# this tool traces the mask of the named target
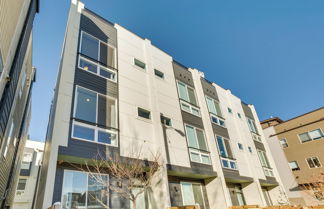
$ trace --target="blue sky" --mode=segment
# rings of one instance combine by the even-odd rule
[[[86,7],[107,19],[123,26],[143,37],[150,39],[152,43],[168,53],[181,63],[189,67],[194,67],[204,72],[207,79],[229,89],[247,103],[254,104],[261,120],[276,116],[287,119],[323,106],[324,102],[323,92],[324,88],[324,0],[269,0],[207,0],[203,1],[183,0],[84,0]],[[49,111],[58,69],[70,0],[40,0],[40,13],[36,16],[34,24],[33,64],[37,67],[37,81],[34,85],[33,94],[32,120],[30,130],[30,138],[38,140],[44,140],[48,121]]]

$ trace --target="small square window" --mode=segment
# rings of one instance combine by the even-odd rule
[[[300,170],[300,169],[298,165],[297,161],[293,161],[289,162],[289,165],[292,171]]]
[[[140,108],[138,108],[138,116],[143,118],[150,119],[151,119],[151,115],[150,111]]]
[[[162,79],[164,79],[164,73],[156,69],[154,69],[154,72],[156,76]]]
[[[134,64],[139,67],[143,69],[146,69],[146,64],[139,60],[135,58],[134,60]]]
[[[248,149],[250,153],[252,153],[252,149],[249,145]]]
[[[166,117],[162,115],[160,116],[161,122],[161,123],[167,126],[172,126],[171,119]]]
[[[241,118],[242,118],[240,113],[237,113],[238,117]]]
[[[232,109],[228,107],[227,110],[228,108],[228,112],[232,114]]]
[[[280,139],[280,143],[282,147],[283,148],[287,148],[288,146],[287,140],[285,139]]]
[[[238,143],[238,146],[240,150],[243,150],[243,145],[240,143]]]

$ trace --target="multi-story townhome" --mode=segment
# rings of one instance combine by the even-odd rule
[[[35,70],[32,66],[32,37],[31,33],[33,21],[35,14],[38,10],[38,0],[1,0],[0,3],[0,208],[10,207],[14,196],[14,189],[16,185],[19,172],[19,161],[22,155],[25,142],[25,136],[29,121],[30,101],[31,95],[30,93],[35,74]]]
[[[324,146],[324,136],[323,132],[324,128],[324,107],[320,108],[288,120],[284,121],[279,118],[271,118],[261,122],[267,140],[277,168],[284,185],[286,192],[291,202],[297,204],[304,204],[311,205],[324,204],[324,198],[323,196],[314,185],[318,182],[323,182],[324,178],[323,178]]]
[[[145,160],[151,160],[151,153],[161,153],[164,168],[157,174],[159,181],[152,185],[152,189],[145,194],[147,198],[140,198],[142,208],[165,208],[172,206],[192,205],[197,204],[203,209],[216,208],[223,209],[229,206],[251,204],[266,205],[282,203],[285,199],[280,180],[268,147],[264,143],[264,136],[254,107],[244,103],[230,92],[206,80],[203,73],[195,69],[188,68],[177,62],[169,55],[152,44],[150,40],[141,38],[119,25],[111,23],[84,7],[81,2],[73,0],[71,4],[56,89],[50,115],[37,203],[37,208],[48,208],[54,203],[60,202],[63,208],[91,208],[100,207],[99,203],[87,197],[93,195],[93,189],[96,185],[87,172],[80,170],[83,164],[99,154],[108,158],[112,156],[128,157],[133,150],[141,150]],[[111,191],[107,201],[111,208],[130,208],[130,202]],[[109,176],[110,183],[115,184],[114,176]]]
[[[33,209],[35,205],[36,194],[39,176],[40,172],[40,168],[42,159],[44,146],[44,142],[35,141],[27,140],[24,150],[21,164],[21,168],[16,189],[16,192],[12,208],[15,209]]]

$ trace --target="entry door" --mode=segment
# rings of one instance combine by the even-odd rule
[[[202,188],[201,184],[197,183],[183,182],[181,182],[182,196],[183,200],[183,204],[184,206],[189,205],[194,205],[198,204],[199,205],[201,209],[203,209],[205,208],[203,195],[202,192]]]
[[[264,197],[266,201],[266,204],[269,206],[273,205],[272,204],[272,202],[267,188],[262,188],[262,190]]]

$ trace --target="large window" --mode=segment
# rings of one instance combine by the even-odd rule
[[[307,158],[306,160],[309,166],[309,168],[317,168],[321,167],[321,164],[318,158],[316,157],[309,157],[311,158]]]
[[[258,156],[264,171],[265,175],[268,176],[272,176],[270,177],[274,176],[273,172],[265,152],[261,150],[257,150]]]
[[[224,138],[225,137],[217,136],[216,137],[217,143],[219,154],[220,152],[221,162],[223,167],[226,168],[233,169],[237,169],[236,162],[233,158],[231,149],[230,145],[229,140]]]
[[[33,155],[33,153],[28,152],[24,152],[23,158],[22,160],[21,169],[26,169],[27,171],[30,167],[32,161]]]
[[[81,87],[77,86],[75,95],[74,114],[75,121],[73,123],[72,137],[74,138],[97,142],[107,144],[113,145],[117,145],[116,135],[117,117],[116,100]],[[102,128],[106,127],[107,129]]]
[[[83,31],[82,31],[81,35],[80,52],[83,57],[86,57],[94,61],[96,61],[96,64],[99,64],[113,68],[116,68],[115,63],[115,48],[106,43],[87,33]]]
[[[253,120],[249,118],[247,118],[247,121],[250,131],[254,133],[258,133],[257,130],[254,120]]]
[[[181,188],[183,200],[183,205],[186,206],[193,205],[197,205],[197,203],[200,207],[200,209],[205,209],[204,198],[201,184],[197,183],[183,182],[181,182]]]
[[[191,161],[196,162],[207,164],[211,164],[210,158],[207,145],[206,143],[205,136],[203,130],[202,130],[190,125],[186,125],[186,133],[189,149],[191,160]]]
[[[197,102],[195,93],[194,89],[183,83],[184,82],[177,81],[178,90],[180,99],[181,99],[181,109],[192,114],[197,115],[195,116],[200,116],[200,111],[198,107],[197,106]]]
[[[85,172],[73,171],[69,171],[65,170],[64,175],[62,194],[62,198],[61,200],[63,209],[67,209],[82,208],[87,209],[100,208],[98,209],[104,208],[101,203],[107,205],[109,201],[108,200],[108,190],[107,186],[109,180],[108,175],[100,175],[96,176],[90,175]],[[107,181],[107,183],[104,182]]]
[[[213,99],[207,96],[206,97],[206,101],[208,109],[210,113],[211,121],[216,124],[221,126],[225,127],[225,121],[222,117],[221,111],[220,108],[219,103]]]
[[[299,133],[299,138],[301,142],[302,143],[314,140],[317,140],[323,137],[324,137],[323,133],[322,133],[321,129],[316,129],[314,130],[300,134]]]

